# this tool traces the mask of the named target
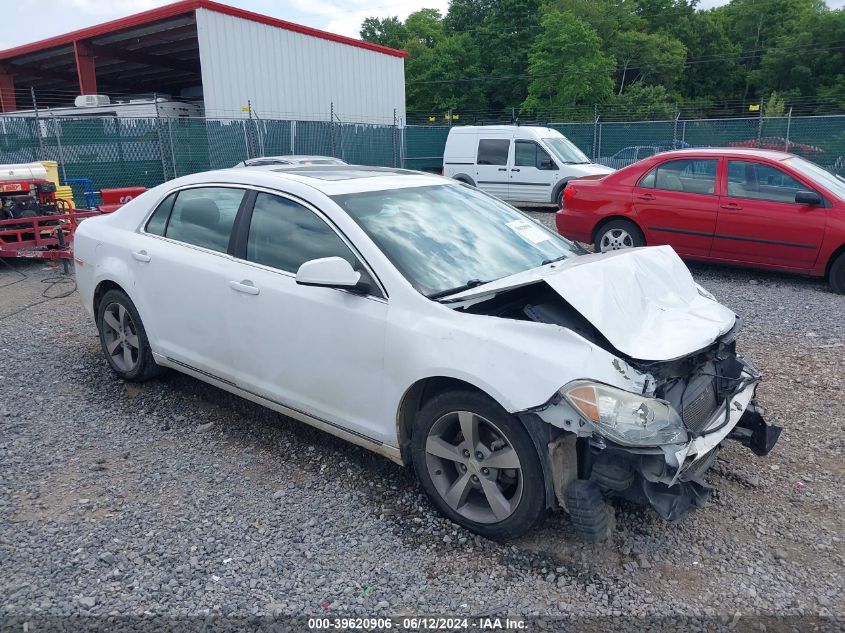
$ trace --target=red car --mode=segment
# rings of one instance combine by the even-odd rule
[[[687,149],[657,154],[602,178],[571,181],[564,191],[563,204],[556,217],[557,232],[568,238],[594,244],[597,252],[636,246],[670,244],[683,258],[792,272],[828,278],[833,291],[845,294],[845,180],[798,156],[776,151],[745,149]]]

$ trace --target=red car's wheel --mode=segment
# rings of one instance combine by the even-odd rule
[[[643,235],[639,228],[633,223],[627,220],[620,219],[611,221],[601,227],[596,234],[594,242],[595,252],[606,252],[628,248],[639,247],[645,245],[645,240]]]

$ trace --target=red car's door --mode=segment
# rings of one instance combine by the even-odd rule
[[[666,161],[653,168],[634,186],[632,203],[638,220],[646,233],[647,244],[651,245],[670,244],[681,256],[705,257],[709,255],[715,229],[719,200],[716,187],[718,159],[704,158],[686,158]]]
[[[805,183],[783,169],[769,164],[747,159],[727,159],[726,188],[720,199],[720,206],[711,256],[722,260],[766,265],[805,270],[814,267],[824,235],[827,213],[826,207],[797,204],[795,198],[796,191],[815,191],[809,183]]]

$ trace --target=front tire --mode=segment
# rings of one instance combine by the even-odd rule
[[[606,223],[596,233],[594,242],[595,252],[608,252],[627,248],[640,247],[645,245],[645,239],[640,229],[632,221],[621,219],[617,219]]]
[[[832,291],[838,294],[845,294],[845,252],[843,252],[834,260],[829,271],[828,279]]]
[[[124,380],[138,382],[146,381],[162,373],[164,369],[155,364],[143,324],[135,306],[126,294],[120,290],[113,289],[106,292],[99,303],[97,314],[97,325],[102,349],[112,370]]]
[[[412,439],[412,458],[417,476],[426,492],[440,512],[456,523],[487,538],[502,540],[520,536],[536,525],[545,512],[545,485],[539,457],[529,434],[520,422],[485,395],[466,391],[455,391],[438,395],[426,403],[416,418]]]

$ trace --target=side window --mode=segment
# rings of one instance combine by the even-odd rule
[[[714,159],[681,159],[664,163],[653,169],[641,179],[639,186],[653,188],[661,190],[713,195],[715,188],[716,172],[718,161]]]
[[[523,141],[515,141],[515,155],[514,166],[524,166],[533,167],[537,165],[537,152],[538,148],[536,144]]]
[[[145,230],[147,233],[160,236],[164,235],[168,220],[177,194],[174,192],[167,196],[159,205],[150,217],[146,225]]]
[[[217,187],[187,189],[178,192],[169,221],[166,227],[165,237],[224,253],[228,250],[229,239],[238,209],[245,193],[243,189]]]
[[[510,144],[510,140],[504,139],[480,139],[478,147],[477,162],[478,165],[506,165],[507,161]]]
[[[781,170],[764,164],[744,161],[728,161],[728,179],[727,190],[728,196],[734,197],[755,199],[783,203],[795,203],[795,194],[799,191],[804,191],[808,188]]]
[[[246,260],[296,274],[302,263],[314,259],[333,256],[342,257],[355,267],[356,257],[333,229],[309,209],[289,199],[260,192],[256,199],[252,215],[247,242]]]

